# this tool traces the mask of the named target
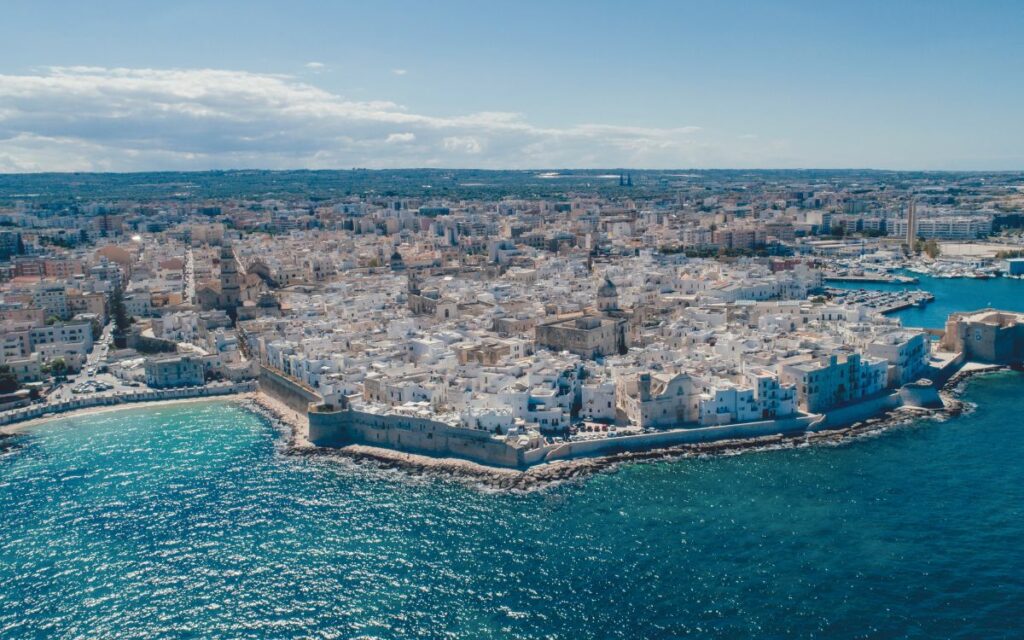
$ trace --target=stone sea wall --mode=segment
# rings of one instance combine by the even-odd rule
[[[320,410],[309,411],[309,441],[318,447],[338,447],[353,444],[361,444],[426,455],[459,457],[486,465],[516,468],[527,466],[522,450],[492,438],[490,433],[480,430],[455,427],[426,418],[389,414],[378,414],[347,409],[327,412]]]
[[[818,416],[803,416],[795,418],[686,429],[675,429],[662,432],[564,443],[557,445],[544,456],[543,461],[548,462],[555,460],[608,455],[632,451],[638,451],[683,445],[727,440],[752,439],[781,434],[803,433]]]
[[[898,391],[847,406],[831,410],[822,415],[821,419],[809,427],[809,431],[814,431],[840,428],[881,415],[902,406],[903,402]]]
[[[956,357],[947,361],[943,367],[931,367],[926,377],[931,380],[937,387],[941,387],[950,379],[958,373],[967,361],[965,354],[961,351]]]
[[[603,457],[724,442],[761,441],[775,437],[790,437],[833,432],[866,422],[873,422],[901,407],[913,410],[930,410],[943,407],[937,384],[921,381],[855,404],[838,408],[819,415],[806,415],[783,419],[705,427],[671,429],[652,433],[558,443],[531,449],[522,449],[493,438],[488,432],[451,426],[428,418],[363,412],[350,409],[327,411],[318,409],[308,412],[310,442],[319,447],[343,447],[355,444],[427,456],[461,458],[487,466],[520,469],[551,462]]]
[[[917,382],[904,385],[899,391],[900,398],[904,406],[924,408],[941,408],[943,404],[939,391],[939,387],[930,380],[922,380]]]
[[[388,414],[375,414],[352,410],[323,411],[319,409],[309,412],[309,441],[317,447],[341,447],[353,444],[360,444],[413,453],[445,457],[457,457],[486,465],[510,468],[523,468],[547,462],[716,441],[761,438],[767,436],[805,432],[818,415],[740,424],[669,430],[661,432],[554,444],[531,449],[518,448],[492,438],[488,432],[455,427],[425,418]]]
[[[260,390],[278,400],[299,413],[306,413],[310,404],[317,404],[323,402],[323,398],[313,389],[293,378],[281,372],[269,367],[261,365],[259,377]]]

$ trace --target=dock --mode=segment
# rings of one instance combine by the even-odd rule
[[[829,274],[824,277],[824,281],[862,283],[906,284],[916,284],[919,282],[918,278],[909,276],[884,274],[854,275]]]
[[[921,290],[893,291],[883,291],[867,289],[859,289],[853,290],[830,288],[826,291],[835,301],[844,304],[850,304],[868,307],[877,313],[885,315],[913,307],[922,307],[934,301],[936,297],[929,292]]]

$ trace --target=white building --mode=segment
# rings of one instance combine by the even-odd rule
[[[866,353],[871,356],[884,359],[890,364],[888,380],[888,386],[901,386],[919,379],[926,373],[929,363],[931,342],[923,332],[895,331],[879,337],[867,345]]]
[[[991,235],[992,221],[990,217],[984,216],[941,216],[921,219],[919,215],[916,221],[916,236],[925,238],[965,240],[983,238]],[[890,236],[904,237],[907,235],[909,221],[905,219],[898,219],[889,222]]]
[[[862,358],[859,353],[831,354],[818,359],[779,366],[779,377],[783,384],[795,385],[800,408],[811,413],[818,413],[872,396],[886,388],[888,364],[885,360],[874,358]]]
[[[199,356],[180,355],[167,357],[150,358],[145,361],[145,372],[147,385],[154,388],[178,387],[202,385],[205,380],[203,359]]]

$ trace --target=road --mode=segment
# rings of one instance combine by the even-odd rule
[[[189,247],[186,253],[184,271],[184,302],[187,304],[195,304],[195,296],[196,292],[195,285],[195,275],[193,249]]]
[[[113,323],[111,322],[104,329],[100,338],[95,342],[92,350],[87,356],[86,363],[80,372],[68,377],[66,381],[55,387],[47,397],[47,403],[58,403],[78,397],[95,396],[107,396],[139,391],[145,388],[128,386],[125,382],[109,373],[96,373],[90,376],[88,371],[97,369],[107,356],[112,345],[112,337]],[[107,391],[78,394],[73,393],[72,389],[88,381],[104,382],[114,387]]]

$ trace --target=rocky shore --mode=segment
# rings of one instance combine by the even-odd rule
[[[523,470],[491,467],[456,458],[439,458],[362,445],[351,445],[339,448],[320,448],[312,446],[304,437],[309,423],[301,416],[278,401],[262,393],[252,394],[243,401],[244,406],[278,425],[285,435],[284,452],[291,455],[351,461],[369,468],[400,471],[410,478],[434,478],[452,481],[483,491],[532,492],[565,483],[582,481],[598,473],[615,472],[622,464],[652,462],[717,455],[734,455],[745,452],[797,448],[815,445],[838,445],[898,427],[909,425],[923,418],[943,419],[962,413],[965,405],[957,397],[967,379],[974,375],[992,371],[985,369],[960,373],[943,388],[945,406],[940,409],[899,408],[869,419],[836,429],[786,435],[782,434],[753,439],[729,440],[676,446],[637,452],[626,452],[601,457],[573,459],[542,464]]]
[[[283,445],[288,452],[310,449],[316,449],[307,441],[308,427],[308,420],[305,416],[294,410],[275,398],[260,391],[242,397],[238,404],[247,410],[264,418],[277,427],[284,434],[285,438]]]
[[[948,399],[957,400],[964,390],[968,381],[975,376],[989,374],[1011,370],[1011,368],[1006,366],[991,365],[982,367],[966,368],[962,369],[955,374],[944,384],[940,390],[944,401]]]
[[[795,448],[816,445],[836,445],[912,423],[923,418],[941,419],[961,414],[971,406],[960,399],[968,381],[975,376],[1006,370],[1007,367],[981,366],[963,369],[947,381],[939,391],[945,407],[939,409],[922,409],[903,407],[842,428],[786,435],[782,434],[753,439],[715,441],[634,452],[626,452],[600,457],[556,461],[521,470],[487,466],[456,458],[439,458],[362,445],[351,445],[339,448],[317,448],[307,440],[308,418],[275,398],[259,391],[236,396],[224,396],[275,425],[283,434],[282,451],[289,455],[343,459],[372,468],[400,471],[410,477],[446,479],[482,490],[528,492],[567,482],[581,481],[598,473],[613,472],[625,463],[653,462],[714,455],[732,455],[750,451]],[[27,427],[28,422],[0,430],[0,454],[16,446],[11,436]],[[158,401],[150,404],[214,400],[218,398]],[[110,407],[82,411],[91,412],[121,408]]]

